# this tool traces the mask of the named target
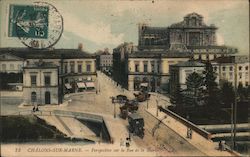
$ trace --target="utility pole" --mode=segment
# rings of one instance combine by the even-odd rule
[[[234,120],[233,118],[234,124],[234,128],[233,126],[234,130],[233,128],[234,132],[233,137],[233,149],[236,149],[236,138],[237,126],[236,122],[237,124],[237,65],[238,64],[234,63],[235,80],[234,84],[235,88],[233,89],[235,89],[234,93],[235,91],[234,104],[233,112]]]

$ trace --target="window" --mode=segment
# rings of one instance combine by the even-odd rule
[[[78,64],[78,73],[82,73],[82,65],[80,64]]]
[[[218,58],[217,57],[216,53],[215,55],[214,53],[214,59]]]
[[[33,102],[33,103],[37,101],[36,98],[37,100],[36,96],[36,92],[32,92],[31,95],[31,102]]]
[[[135,72],[139,72],[139,64],[135,64]]]
[[[248,66],[246,66],[245,68],[246,72],[248,70]]]
[[[6,71],[6,64],[2,64],[2,71]]]
[[[50,86],[51,82],[51,77],[49,76],[45,76],[44,81],[45,79],[45,86]]]
[[[148,68],[147,70],[148,67],[148,64],[146,63],[144,63],[144,72],[148,72]]]
[[[197,59],[201,60],[202,58],[201,54],[199,54],[199,58]]]
[[[232,80],[233,78],[233,73],[231,71],[229,74],[229,79]]]
[[[18,64],[18,70],[21,71],[22,69],[22,65],[20,64]]]
[[[209,54],[206,54],[206,60],[209,60]]]
[[[73,73],[75,72],[75,66],[74,62],[71,62],[70,65],[70,72]]]
[[[243,73],[239,72],[239,79],[242,79],[242,74]]]
[[[160,73],[160,63],[158,63],[157,66],[158,73]]]
[[[242,66],[239,66],[239,71],[243,70],[242,69]]]
[[[225,79],[226,77],[226,73],[222,73],[222,78]]]
[[[222,71],[225,71],[226,67],[223,66],[222,69]]]
[[[233,67],[231,65],[229,69],[231,71],[233,71]]]
[[[155,67],[154,62],[151,62],[151,72],[154,73]]]
[[[14,70],[14,64],[10,64],[10,70]]]
[[[217,71],[217,67],[214,67],[214,71]]]
[[[248,82],[245,82],[245,86],[248,86]]]
[[[89,64],[86,65],[86,70],[87,72],[91,72],[91,65]]]
[[[67,73],[68,71],[68,67],[66,63],[64,66],[64,72]]]
[[[31,86],[36,86],[36,75],[31,75]]]
[[[249,75],[247,71],[245,74],[245,79],[249,79],[248,78]]]

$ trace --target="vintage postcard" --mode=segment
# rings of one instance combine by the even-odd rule
[[[249,104],[250,99],[249,24],[249,0],[89,0],[0,0],[0,95],[1,147],[0,156],[9,157],[52,157],[111,156],[115,157],[140,156],[144,157],[163,156],[250,156],[250,147]]]

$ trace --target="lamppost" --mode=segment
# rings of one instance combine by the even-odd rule
[[[149,98],[147,96],[147,110],[148,108],[148,102]]]
[[[116,111],[115,102],[115,98],[113,97],[111,97],[112,101],[112,104],[114,104],[114,118],[116,118]]]
[[[156,100],[157,106],[156,111],[156,115],[158,118],[158,102],[159,102],[157,98]]]

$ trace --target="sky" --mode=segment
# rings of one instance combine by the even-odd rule
[[[240,54],[249,54],[249,4],[248,0],[47,0],[47,2],[55,6],[62,15],[64,23],[64,30],[59,42],[53,47],[58,48],[77,48],[79,43],[83,43],[83,50],[93,53],[98,50],[102,50],[107,47],[112,53],[112,49],[124,42],[133,42],[136,46],[138,43],[138,24],[143,22],[155,27],[166,27],[174,23],[182,21],[184,16],[190,13],[195,12],[202,15],[206,24],[208,25],[213,24],[218,27],[217,34],[217,40],[219,45],[226,45],[238,48]],[[18,38],[11,38],[7,37],[8,23],[8,4],[31,4],[35,1],[29,0],[0,0],[0,14],[1,19],[0,24],[1,28],[0,37],[0,47],[23,47]]]

